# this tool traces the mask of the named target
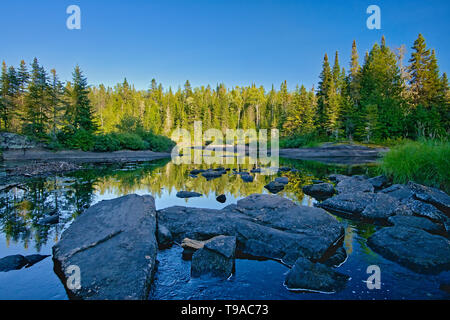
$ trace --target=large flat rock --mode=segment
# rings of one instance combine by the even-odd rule
[[[377,231],[368,239],[367,243],[372,249],[388,259],[395,261],[404,266],[420,273],[436,273],[446,270],[450,270],[450,241],[441,236],[431,234],[420,229],[402,226],[396,226],[392,227],[387,227]]]
[[[322,209],[299,206],[287,199],[273,195],[265,195],[255,194],[241,200],[235,205],[231,205],[221,210],[193,208],[175,206],[158,211],[157,220],[169,229],[175,240],[180,241],[185,238],[200,240],[207,240],[217,235],[236,236],[238,249],[248,254],[256,256],[277,259],[284,259],[289,256],[287,263],[292,265],[298,257],[302,256],[315,261],[320,260],[329,249],[334,247],[336,243],[344,234],[343,226],[332,216]]]
[[[156,214],[154,200],[152,196],[140,196],[133,194],[111,200],[103,201],[91,207],[77,218],[63,234],[61,239],[53,248],[53,257],[55,264],[55,270],[62,281],[65,285],[69,275],[67,271],[69,266],[74,265],[80,268],[81,289],[66,289],[70,298],[83,299],[146,299],[154,272],[157,247],[156,234]]]

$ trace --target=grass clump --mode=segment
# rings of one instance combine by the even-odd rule
[[[447,140],[443,141],[422,139],[418,141],[408,141],[394,147],[384,155],[380,168],[383,174],[393,179],[393,183],[406,183],[411,180],[425,185],[439,188],[450,194],[450,144]]]

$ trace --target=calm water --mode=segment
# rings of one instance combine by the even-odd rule
[[[154,162],[88,166],[83,170],[63,176],[56,176],[43,179],[36,179],[25,184],[23,189],[13,188],[9,192],[0,194],[0,257],[16,254],[51,254],[52,247],[77,215],[93,204],[105,199],[109,199],[130,193],[149,194],[155,197],[157,209],[178,205],[220,209],[253,193],[267,193],[263,186],[274,178],[257,174],[253,183],[244,183],[240,177],[231,173],[207,182],[203,177],[193,178],[188,176],[189,171],[197,166],[175,165],[167,160],[159,160]],[[159,266],[149,298],[154,299],[449,299],[450,295],[438,289],[440,282],[450,282],[450,273],[446,272],[433,276],[417,274],[381,257],[366,246],[366,240],[376,229],[372,226],[339,218],[346,226],[344,246],[348,255],[346,262],[337,269],[341,272],[350,275],[351,279],[344,290],[334,294],[296,293],[289,291],[282,285],[288,268],[277,262],[269,260],[261,261],[238,259],[236,263],[236,272],[229,280],[207,279],[190,279],[190,262],[181,260],[181,248],[177,247],[158,252]],[[7,272],[0,272],[0,299],[68,299],[63,286],[54,273],[52,261],[50,256],[29,268]],[[375,167],[338,167],[311,162],[282,160],[280,164],[298,168],[298,173],[289,172],[282,174],[289,177],[290,181],[286,188],[278,194],[303,205],[311,206],[316,200],[303,194],[301,188],[315,179],[324,179],[329,173],[358,174],[374,175]],[[365,282],[367,278],[366,267],[375,264],[381,267],[381,290],[368,290]],[[60,216],[60,222],[52,226],[41,226],[37,222],[48,213],[56,209]],[[203,193],[203,198],[181,199],[174,196],[178,190],[190,190]],[[223,205],[214,199],[223,192],[228,199]],[[242,170],[250,167],[241,165]],[[229,168],[239,168],[230,164]]]

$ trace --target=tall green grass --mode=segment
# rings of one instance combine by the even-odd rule
[[[418,141],[409,141],[393,147],[390,151],[386,153],[382,160],[380,168],[383,174],[393,179],[394,183],[405,183],[411,180],[422,184],[439,188],[450,194],[450,143],[447,141],[427,140],[423,139]]]

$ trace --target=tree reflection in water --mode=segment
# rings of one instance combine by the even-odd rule
[[[233,174],[232,168],[249,171],[254,166],[250,165],[222,165],[226,168],[230,168],[228,173],[219,178],[208,181],[200,175],[196,178],[189,177],[189,171],[195,168],[206,169],[212,167],[207,165],[176,165],[168,159],[163,159],[150,162],[138,163],[106,164],[89,164],[84,169],[65,175],[34,179],[18,187],[12,188],[6,192],[0,193],[0,229],[5,237],[8,246],[11,241],[22,244],[26,248],[32,244],[39,253],[41,247],[49,241],[57,242],[62,232],[76,216],[80,214],[94,202],[97,195],[110,194],[119,196],[144,190],[156,197],[163,197],[163,190],[175,193],[179,190],[195,191],[206,195],[213,194],[217,195],[225,193],[235,198],[247,196],[254,193],[267,193],[263,186],[272,180],[274,176],[254,174],[255,178],[252,183],[245,183],[239,175]],[[296,168],[299,172],[284,172],[280,175],[289,177],[289,184],[278,195],[289,198],[304,205],[312,205],[315,200],[303,194],[302,189],[304,185],[311,184],[313,179],[319,179],[327,181],[326,176],[331,173],[356,174],[366,173],[372,169],[368,167],[341,167],[297,160],[281,160],[280,165]],[[40,220],[51,215],[58,215],[59,222],[51,225],[41,224]]]

